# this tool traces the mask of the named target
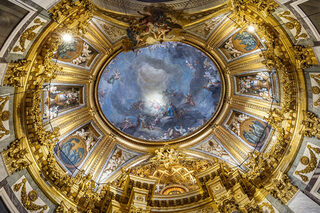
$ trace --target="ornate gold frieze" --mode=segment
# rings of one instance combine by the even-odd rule
[[[320,74],[310,74],[311,79],[312,79],[318,84],[314,86],[312,86],[312,92],[313,96],[318,95],[320,94]],[[320,106],[320,98],[317,99],[317,100],[313,102],[313,105],[316,106]]]
[[[32,211],[39,211],[39,213],[43,213],[49,207],[46,205],[39,205],[34,202],[37,201],[38,197],[38,192],[34,190],[32,190],[27,193],[26,184],[27,181],[26,178],[23,178],[21,182],[14,185],[14,191],[17,192],[21,189],[21,201],[23,205],[27,210]]]
[[[312,48],[310,47],[306,47],[298,45],[297,45],[292,48],[294,48],[296,63],[296,68],[297,70],[302,72],[305,69],[309,67],[314,64],[317,64],[317,60],[314,53]]]
[[[68,208],[62,200],[56,209],[55,212],[56,213],[76,213],[79,211],[77,211],[72,208]]]

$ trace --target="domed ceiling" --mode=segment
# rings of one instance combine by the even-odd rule
[[[215,211],[228,212],[224,194],[228,194],[241,204],[239,208],[244,211],[249,203],[256,208],[255,204],[273,190],[275,171],[285,170],[298,148],[303,135],[294,133],[303,127],[303,113],[306,108],[304,77],[299,71],[317,62],[310,48],[293,45],[290,39],[292,35],[272,15],[280,5],[270,0],[258,4],[233,0],[226,2],[216,1],[192,2],[183,11],[181,1],[161,1],[166,3],[152,5],[148,3],[160,1],[131,1],[127,4],[138,5],[135,12],[119,12],[124,6],[112,10],[113,4],[105,5],[110,1],[82,1],[62,1],[49,10],[53,21],[42,31],[24,59],[12,64],[7,73],[4,83],[16,87],[16,114],[22,113],[23,117],[16,116],[17,136],[28,151],[28,157],[34,162],[27,168],[43,190],[52,192],[51,199],[58,203],[66,199],[65,207],[105,212],[111,205],[120,212],[128,212],[131,207],[124,207],[137,199],[144,209],[160,212],[165,208],[167,212],[192,210],[196,205],[208,206]],[[27,70],[25,75],[19,74],[20,69]],[[142,198],[136,198],[131,193],[138,193]],[[199,10],[204,5],[209,6],[204,10]],[[284,203],[286,197],[279,196]],[[270,26],[281,26],[276,29]]]

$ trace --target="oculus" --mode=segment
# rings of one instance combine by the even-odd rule
[[[97,96],[102,111],[107,120],[119,130],[128,135],[138,138],[150,141],[164,141],[179,138],[192,133],[202,126],[214,115],[220,101],[221,91],[221,80],[220,75],[216,67],[210,58],[205,54],[196,48],[187,44],[176,42],[165,42],[167,43],[157,44],[130,52],[122,52],[115,56],[104,69],[100,77],[98,84],[98,92]]]

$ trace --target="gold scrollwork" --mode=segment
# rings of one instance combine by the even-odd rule
[[[38,198],[38,194],[35,190],[31,190],[31,191],[27,193],[26,186],[26,182],[27,182],[26,178],[23,178],[21,182],[22,183],[16,184],[14,186],[14,191],[17,192],[21,189],[21,201],[24,207],[28,210],[32,211],[36,211],[40,210],[39,213],[43,213],[49,207],[46,205],[39,205],[34,203]]]
[[[317,158],[315,154],[315,153],[320,154],[320,148],[314,147],[310,146],[312,145],[307,145],[308,151],[309,149],[310,157],[309,159],[307,156],[302,156],[300,159],[300,161],[303,165],[307,166],[303,169],[298,171],[295,171],[295,174],[300,176],[304,182],[306,182],[310,179],[305,175],[303,175],[311,172],[316,169],[317,163]]]
[[[302,33],[302,27],[300,23],[296,19],[292,17],[290,11],[285,11],[282,13],[278,15],[283,18],[288,20],[290,22],[288,22],[284,25],[289,29],[291,30],[296,29],[296,32],[295,39],[303,38],[307,38],[307,34],[306,33]]]
[[[36,38],[37,33],[33,31],[40,27],[44,25],[45,23],[40,20],[40,18],[36,18],[33,22],[35,25],[32,26],[26,29],[21,35],[19,39],[20,48],[17,44],[13,49],[13,52],[24,52],[26,47],[25,46],[26,40],[31,41]]]
[[[3,121],[7,121],[9,119],[10,115],[10,111],[6,110],[4,110],[4,107],[9,100],[9,96],[5,97],[0,97],[0,139],[6,135],[8,135],[10,134],[9,130],[6,129],[3,123]]]

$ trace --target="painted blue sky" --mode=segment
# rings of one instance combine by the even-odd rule
[[[205,122],[213,115],[220,99],[221,87],[220,77],[216,67],[210,59],[203,53],[199,50],[189,45],[175,42],[167,42],[140,49],[135,52],[121,52],[108,64],[103,72],[99,82],[98,91],[98,97],[101,108],[104,114],[109,121],[119,129],[132,136],[148,140],[168,140],[183,136],[190,133],[201,126]]]

